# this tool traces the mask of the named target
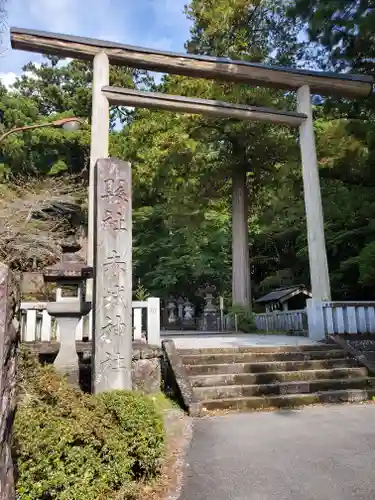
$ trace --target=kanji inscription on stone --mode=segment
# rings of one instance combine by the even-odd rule
[[[131,167],[129,163],[112,158],[98,160],[96,166],[95,201],[96,205],[95,216],[94,255],[95,287],[95,296],[93,312],[95,317],[93,351],[93,389],[95,393],[116,389],[131,389],[132,333],[132,230]]]
[[[100,194],[100,199],[104,200],[110,204],[120,203],[125,202],[129,200],[131,195],[126,179],[121,179],[114,177],[103,179],[103,188]]]
[[[126,220],[124,214],[121,210],[107,209],[109,210],[105,210],[104,217],[102,221],[102,229],[113,229],[117,231],[122,231],[127,230],[126,224]]]
[[[123,336],[126,332],[126,323],[123,322],[121,315],[117,313],[115,319],[111,316],[106,316],[106,324],[102,328],[100,333],[112,339],[115,336]]]
[[[126,272],[127,270],[126,268],[127,262],[122,256],[122,255],[115,250],[111,250],[107,256],[103,263],[103,270],[107,277],[116,276],[120,272]]]
[[[127,309],[129,305],[127,303],[125,299],[125,287],[123,286],[118,286],[118,285],[111,289],[108,289],[105,295],[104,299],[106,308],[112,308],[114,304],[115,305],[123,307],[125,309]]]
[[[105,358],[103,359],[101,363],[102,369],[105,368],[113,370],[124,369],[125,367],[125,358],[119,353],[106,352],[105,354]]]

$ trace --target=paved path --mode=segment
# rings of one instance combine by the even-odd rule
[[[224,334],[220,333],[212,334],[202,333],[204,334],[181,333],[181,332],[174,334],[170,332],[167,333],[161,332],[161,337],[173,339],[177,348],[187,348],[191,349],[198,348],[215,348],[257,346],[274,346],[297,345],[313,345],[316,343],[305,337],[301,336],[273,335],[245,334],[238,334],[234,333]]]
[[[193,438],[187,460],[188,466],[180,500],[375,500],[375,405],[363,405],[325,406],[270,413],[235,414],[196,420]]]

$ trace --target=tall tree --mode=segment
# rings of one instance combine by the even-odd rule
[[[286,153],[289,144],[293,148],[293,137],[290,131],[257,123],[236,122],[232,120],[219,120],[211,121],[201,120],[201,140],[209,141],[218,153],[216,176],[230,176],[232,180],[232,231],[234,240],[232,250],[232,299],[234,304],[239,304],[247,307],[251,307],[251,290],[248,241],[248,215],[254,218],[256,214],[256,200],[258,189],[265,180],[269,181],[276,166],[286,160]],[[273,2],[266,0],[222,0],[214,1],[192,0],[185,10],[192,21],[191,38],[187,43],[187,49],[195,53],[239,59],[255,62],[268,62],[277,61],[283,64],[290,63],[293,59],[297,45],[297,34],[291,22],[286,18],[282,1]],[[235,85],[206,82],[204,96],[235,102],[272,107],[289,107],[290,103],[289,98],[279,92],[257,88],[252,88],[247,85]]]
[[[298,45],[296,28],[292,20],[286,16],[286,0],[192,0],[186,8],[187,15],[193,22],[190,39],[187,43],[188,52],[238,59],[255,62],[261,62],[274,60],[281,64],[290,64],[294,57]]]
[[[169,294],[189,296],[192,300],[199,288],[210,282],[222,293],[228,285],[228,250],[229,238],[226,196],[207,196],[207,191],[212,195],[215,188],[220,190],[225,180],[216,183],[212,176],[212,169],[216,159],[216,151],[209,151],[209,146],[194,137],[195,118],[161,111],[137,110],[130,125],[117,136],[114,153],[131,161],[133,168],[134,265],[135,281],[139,280],[152,292],[167,299]]]

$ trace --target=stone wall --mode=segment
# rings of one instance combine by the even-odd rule
[[[146,344],[141,344],[133,343],[132,368],[132,380],[133,388],[149,394],[155,393],[161,390],[162,382],[162,350],[158,347],[151,346]]]
[[[17,320],[19,309],[19,289],[13,275],[5,265],[0,264],[0,500],[15,500],[13,465],[11,455],[11,435],[16,403],[16,359],[17,347],[19,340],[19,324]]]
[[[163,354],[161,348],[156,346],[151,346],[145,343],[133,342],[132,363],[132,382],[134,390],[139,390],[146,393],[155,393],[161,390],[162,386],[162,362]],[[91,392],[91,343],[85,342],[77,342],[77,350],[79,357],[79,379],[80,387],[86,392]],[[39,355],[39,358],[42,363],[53,363],[59,348],[59,344],[55,343],[51,343],[44,345],[35,343],[34,345],[28,346],[34,353]]]
[[[155,393],[161,390],[163,385],[162,378],[162,369],[163,353],[161,348],[140,342],[133,342],[132,350],[132,381],[134,390],[139,390],[146,393]],[[80,386],[86,392],[91,392],[91,342],[77,342],[76,345],[79,358],[80,380]],[[60,343],[52,342],[50,343],[35,343],[26,346],[33,352],[38,355],[40,362],[45,363],[53,363],[57,355]]]

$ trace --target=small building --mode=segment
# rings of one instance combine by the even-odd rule
[[[255,301],[255,303],[265,306],[265,312],[271,312],[277,310],[298,310],[306,308],[306,300],[312,297],[312,295],[304,285],[296,285],[294,286],[282,287],[276,289]]]

